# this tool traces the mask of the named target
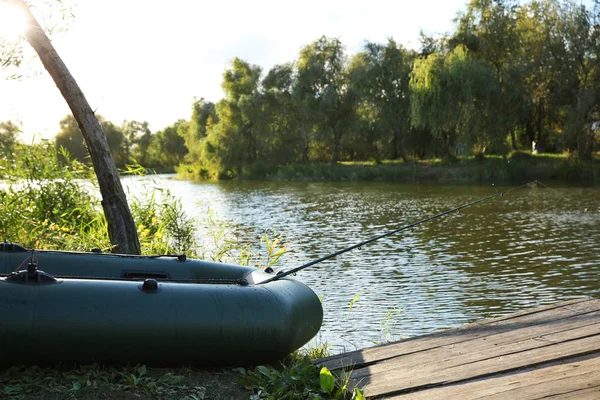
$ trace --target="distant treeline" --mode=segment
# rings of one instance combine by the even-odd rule
[[[235,176],[256,165],[282,165],[315,162],[406,160],[492,154],[506,155],[515,150],[531,150],[533,142],[538,150],[556,153],[566,152],[581,160],[590,159],[600,146],[600,3],[595,1],[589,6],[570,0],[546,0],[523,3],[507,0],[471,0],[457,18],[454,32],[434,37],[422,33],[420,51],[407,50],[392,39],[383,44],[366,42],[362,51],[348,58],[339,39],[322,37],[302,49],[297,60],[274,67],[264,74],[260,66],[235,58],[223,75],[224,98],[216,104],[201,99],[194,102],[190,121],[179,121],[162,131],[151,134],[146,123],[128,121],[119,127],[107,121],[101,122],[118,164],[123,164],[134,158],[145,167],[181,166],[180,171],[200,179],[221,179]],[[78,158],[86,155],[75,121],[68,116],[62,122],[56,143],[65,147]]]
[[[538,149],[548,152],[569,152],[581,159],[589,159],[599,145],[600,105],[600,7],[597,1],[591,8],[573,1],[545,0],[520,4],[515,1],[472,0],[457,17],[455,31],[439,38],[422,35],[420,52],[407,50],[390,38],[385,44],[367,42],[361,52],[348,59],[340,40],[323,37],[303,48],[295,61],[274,67],[263,75],[260,67],[239,59],[234,60],[223,76],[224,99],[215,104],[201,100],[195,102],[188,128],[182,132],[189,152],[185,159],[185,170],[199,178],[221,178],[235,175],[257,163],[278,164],[364,160],[440,158],[476,154],[507,154],[514,150],[530,150],[534,141]]]
[[[120,125],[107,121],[101,116],[97,115],[116,164],[120,168],[125,168],[127,164],[139,164],[145,167],[159,170],[174,169],[183,159],[188,152],[182,135],[187,128],[188,122],[181,120],[159,132],[151,133],[148,122],[125,121]],[[71,114],[60,120],[60,130],[54,139],[57,149],[64,148],[72,158],[85,163],[91,163],[90,157],[81,132],[75,119]],[[13,153],[18,143],[19,127],[10,121],[0,122],[0,155]]]

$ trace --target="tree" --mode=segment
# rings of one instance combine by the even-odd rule
[[[89,159],[89,153],[87,149],[77,122],[72,115],[68,115],[60,121],[60,132],[55,137],[55,141],[57,149],[63,148],[75,159],[82,162]]]
[[[194,100],[192,107],[192,115],[187,127],[182,128],[182,137],[189,152],[186,158],[188,162],[201,162],[201,144],[207,135],[207,128],[215,123],[219,121],[216,111],[215,104],[211,102],[207,102],[202,98],[198,100]]]
[[[240,172],[242,168],[255,162],[257,158],[257,139],[260,114],[260,105],[259,80],[262,68],[250,64],[236,57],[223,75],[222,86],[226,96],[216,106],[216,114],[219,120],[207,132],[207,136],[203,143],[201,151],[202,162],[215,172],[210,175],[217,175],[222,178],[231,177],[236,172]]]
[[[261,140],[262,144],[259,151],[263,159],[280,164],[301,159],[302,155],[302,139],[299,121],[300,113],[300,106],[295,100],[293,92],[296,77],[293,64],[274,65],[262,82],[263,94],[262,109],[263,115],[261,129]]]
[[[4,122],[0,122],[0,154],[5,157],[12,157],[13,152],[17,143],[17,137],[21,130],[11,121],[6,121]]]
[[[54,48],[41,27],[23,0],[5,0],[21,9],[25,15],[28,28],[25,33],[26,38],[38,55],[68,104],[82,132],[89,151],[98,181],[102,199],[102,204],[107,222],[109,236],[115,251],[122,253],[140,254],[140,246],[136,228],[108,143],[99,123],[81,90]]]
[[[151,133],[148,122],[141,122],[133,120],[129,121],[124,121],[120,129],[124,136],[122,151],[125,163],[131,162],[134,160],[145,166],[145,159]]]
[[[370,126],[380,134],[373,137],[383,140],[386,148],[392,150],[384,155],[395,159],[400,157],[406,161],[406,153],[404,149],[404,139],[410,128],[410,95],[409,88],[410,76],[414,55],[397,44],[393,39],[389,39],[386,45],[367,42],[364,51],[357,54],[352,60],[350,68],[350,79],[352,87],[358,95],[359,103],[364,115],[368,114],[371,119]]]
[[[585,159],[591,158],[593,146],[594,134],[592,124],[596,122],[595,118],[599,109],[600,89],[600,3],[596,2],[592,11],[582,4],[577,4],[572,1],[565,1],[561,6],[558,13],[548,15],[549,19],[546,25],[545,38],[549,45],[549,49],[558,73],[558,79],[556,86],[561,108],[566,116],[564,144],[566,148],[576,150],[580,158]]]
[[[514,0],[470,0],[464,13],[459,13],[457,30],[449,40],[451,49],[461,46],[468,48],[470,56],[490,66],[495,71],[498,88],[495,116],[502,134],[510,133],[512,146],[515,151],[517,147],[515,132],[524,121],[528,114],[522,112],[529,106],[522,76],[521,53],[521,35],[518,29],[517,4]]]
[[[150,143],[147,149],[147,166],[152,167],[171,167],[177,165],[182,161],[184,156],[188,153],[184,140],[182,136],[183,130],[187,128],[187,122],[184,120],[179,120],[163,130],[151,135]]]
[[[495,118],[496,102],[498,95],[498,84],[494,72],[484,63],[469,56],[466,47],[459,46],[447,54],[431,54],[427,58],[416,60],[411,79],[411,108],[412,122],[415,126],[430,129],[434,136],[443,138],[446,148],[449,153],[459,139],[468,152],[476,146],[483,150],[488,144],[498,144],[503,138],[499,123]]]
[[[55,140],[57,148],[63,147],[69,152],[72,157],[82,162],[89,162],[89,154],[80,129],[73,115],[68,115],[60,121],[60,132],[56,135]],[[97,118],[104,133],[111,152],[119,167],[123,167],[127,159],[124,150],[125,137],[120,127],[117,127],[114,123],[107,121],[101,116],[97,114]]]
[[[105,120],[99,116],[97,116],[101,126],[101,128],[105,135],[110,150],[115,161],[115,165],[118,167],[123,168],[128,160],[124,149],[125,137],[120,127],[109,121]]]
[[[330,39],[324,36],[301,50],[298,66],[298,94],[303,108],[317,116],[318,135],[330,145],[331,151],[331,163],[337,163],[340,155],[342,137],[353,123],[355,115],[356,101],[356,96],[349,84],[349,76],[346,67],[346,59],[343,45],[339,39]],[[313,122],[312,117],[306,117],[305,124],[309,125]]]

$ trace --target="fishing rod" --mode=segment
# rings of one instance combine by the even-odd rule
[[[443,212],[404,226],[348,247],[335,252],[287,271],[280,272],[276,275],[268,279],[258,283],[259,284],[264,284],[281,279],[282,278],[319,263],[376,241],[397,233],[414,227],[421,224],[444,216],[460,210],[496,197],[505,195],[513,191],[527,187],[532,187],[539,183],[537,180],[525,184],[487,196],[452,209]]]

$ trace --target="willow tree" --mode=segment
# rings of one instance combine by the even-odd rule
[[[530,47],[523,49],[522,38],[518,23],[518,3],[514,0],[472,0],[467,3],[465,11],[459,13],[457,19],[457,29],[449,40],[450,48],[462,45],[468,48],[470,56],[490,66],[495,72],[498,89],[498,98],[496,104],[495,117],[502,126],[503,131],[510,134],[512,149],[517,150],[517,141],[516,132],[519,127],[524,125],[529,113],[528,109],[530,105],[522,75],[522,62],[525,57],[521,50],[531,51]]]
[[[573,1],[564,1],[560,6],[558,13],[548,15],[548,19],[545,23],[545,39],[548,45],[553,61],[554,68],[558,71],[554,94],[559,102],[562,113],[567,117],[564,126],[565,135],[562,139],[564,147],[571,150],[576,150],[580,158],[591,159],[594,146],[594,131],[591,126],[598,122],[600,94],[600,2],[596,2],[591,9],[582,4],[578,4]]]
[[[25,34],[26,39],[36,52],[68,104],[80,128],[89,151],[95,172],[97,177],[102,198],[102,205],[107,222],[110,240],[115,252],[131,254],[140,254],[140,246],[135,223],[131,214],[112,154],[102,128],[79,86],[54,48],[50,40],[29,9],[28,5],[22,0],[3,0],[19,8],[25,15],[27,27]]]
[[[356,101],[355,93],[349,84],[349,76],[346,66],[346,58],[343,45],[339,39],[331,39],[324,36],[301,50],[298,66],[297,90],[309,111],[313,113],[313,117],[308,116],[309,121],[316,123],[319,136],[331,145],[331,163],[337,163],[340,155],[342,137],[349,129],[352,124],[355,115]]]
[[[303,143],[300,126],[300,116],[301,104],[294,99],[293,91],[296,77],[293,64],[288,63],[281,65],[276,65],[270,70],[262,81],[263,97],[263,122],[261,130],[261,143],[260,154],[267,161],[279,164],[283,164],[301,159],[303,151]]]
[[[486,64],[469,56],[465,47],[459,46],[447,54],[434,53],[425,58],[415,61],[410,84],[411,90],[411,112],[413,126],[429,129],[435,136],[443,139],[448,151],[458,142],[469,151],[475,146],[482,150],[488,145],[493,144],[502,147],[503,133],[494,113],[497,107],[498,93],[498,82],[493,70]]]
[[[352,86],[357,94],[362,111],[370,116],[374,130],[380,133],[377,137],[385,142],[385,147],[390,149],[390,153],[385,155],[395,159],[400,158],[407,160],[404,145],[406,135],[410,129],[410,109],[409,88],[410,74],[414,58],[413,54],[396,43],[392,38],[385,45],[367,42],[364,50],[353,57],[350,66],[350,79]]]

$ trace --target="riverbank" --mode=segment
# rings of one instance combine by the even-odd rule
[[[17,367],[0,370],[0,399],[62,400],[66,398],[83,400],[102,399],[131,400],[143,398],[191,400],[239,400],[251,398],[257,400],[279,399],[292,400],[303,398],[312,398],[346,400],[365,400],[361,389],[356,388],[350,389],[347,385],[350,375],[345,370],[333,373],[328,369],[319,367],[313,361],[328,355],[325,346],[309,350],[297,351],[276,366],[259,365],[252,369],[238,368],[202,369],[182,367],[176,368],[151,368],[144,365],[128,366],[107,366],[95,364],[81,366]]]
[[[505,158],[496,156],[422,160],[406,162],[400,160],[376,162],[343,162],[338,164],[320,163],[280,165],[257,163],[243,170],[234,177],[241,180],[291,181],[356,181],[420,182],[497,184],[502,183],[515,183],[534,180],[584,184],[598,184],[600,180],[600,156],[588,161],[582,161],[562,155],[550,154],[533,154],[522,152],[515,152]],[[184,165],[177,168],[178,176],[183,179],[202,180],[202,170],[200,166]]]
[[[110,367],[94,364],[89,366],[44,368],[36,367],[14,367],[0,372],[0,399],[12,399],[55,400],[68,398],[81,400],[102,399],[127,400],[144,398],[167,399],[196,399],[237,400],[248,399],[251,393],[238,383],[240,379],[240,373],[232,369],[214,370],[202,370],[186,368],[147,368],[146,366]]]

